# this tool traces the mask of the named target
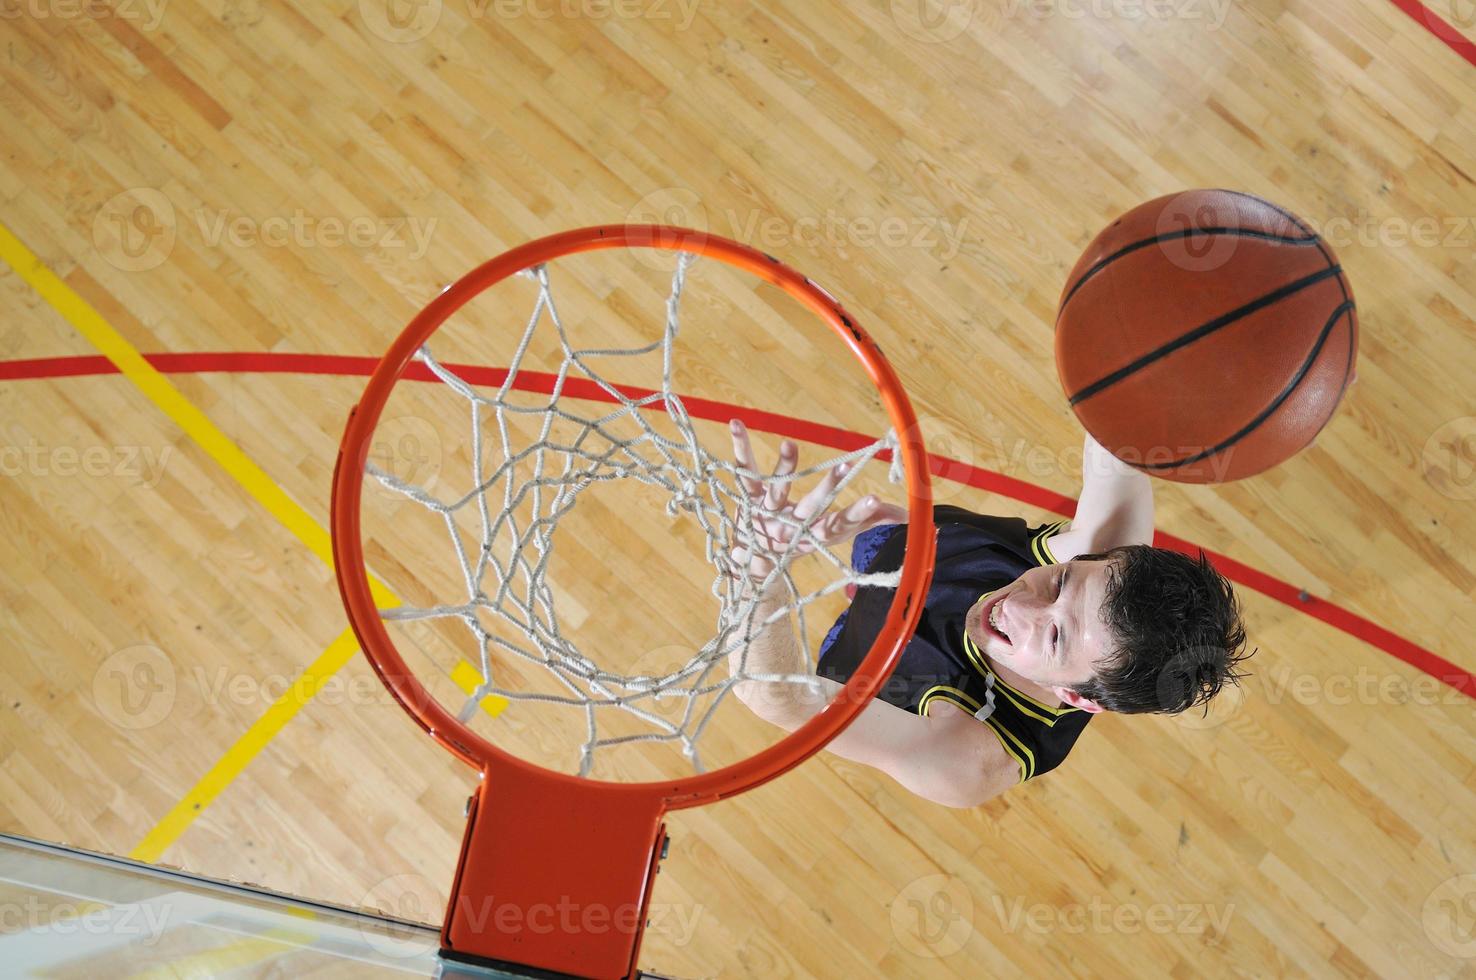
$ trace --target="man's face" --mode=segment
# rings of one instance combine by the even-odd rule
[[[1088,710],[1101,710],[1070,690],[1095,676],[1095,664],[1112,652],[1110,634],[1100,612],[1106,591],[1111,560],[1075,560],[1031,569],[1008,585],[982,598],[968,612],[964,627],[979,649],[999,663],[1036,684],[1055,689],[1061,700]],[[987,621],[992,617],[999,627],[999,632]]]

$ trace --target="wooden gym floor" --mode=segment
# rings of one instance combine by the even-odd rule
[[[1143,199],[1196,186],[1232,186],[1275,199],[1310,220],[1338,250],[1361,304],[1361,381],[1315,447],[1269,474],[1225,487],[1156,486],[1160,530],[1221,555],[1242,583],[1256,675],[1205,719],[1099,717],[1061,770],[972,812],[925,805],[873,772],[826,757],[735,801],[678,816],[641,962],[677,976],[1286,975],[1457,976],[1476,970],[1476,700],[1472,700],[1476,517],[1476,291],[1476,62],[1469,2],[1166,0],[1164,4],[897,0],[740,4],[701,0],[377,0],[64,3],[26,0],[0,19],[0,520],[0,695],[0,828],[436,922],[458,846],[470,776],[385,701],[352,644],[322,546],[337,435],[363,380],[335,363],[279,360],[288,355],[375,355],[440,286],[505,247],[580,224],[663,219],[759,244],[829,286],[870,328],[905,380],[939,453],[1023,482],[1008,494],[944,484],[951,503],[1039,520],[1078,489],[1079,433],[1053,375],[1051,318],[1065,272],[1101,225]],[[727,326],[754,351],[755,388],[716,350],[695,393],[807,418],[834,383],[841,416],[865,402],[827,358],[796,353],[735,317]],[[279,359],[140,361],[135,355],[269,354]]]

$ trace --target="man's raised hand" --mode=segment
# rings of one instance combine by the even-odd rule
[[[861,498],[843,510],[823,510],[850,468],[846,463],[834,467],[797,503],[790,504],[791,476],[798,467],[798,449],[792,441],[784,439],[771,478],[760,478],[747,429],[739,419],[730,422],[740,487],[749,499],[757,548],[747,548],[741,541],[733,554],[738,569],[746,567],[751,578],[764,579],[774,567],[767,555],[787,551],[792,540],[795,554],[806,554],[818,548],[842,544],[871,527],[906,521],[906,509],[884,502],[872,494]],[[794,541],[799,526],[814,516],[808,534]]]

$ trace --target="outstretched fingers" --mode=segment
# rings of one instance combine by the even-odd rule
[[[843,541],[879,522],[877,519],[883,510],[882,502],[875,495],[869,495],[858,500],[845,510],[828,515],[816,527],[817,536],[824,542]]]
[[[795,443],[787,439],[781,442],[778,459],[765,495],[764,506],[766,510],[776,513],[781,512],[787,506],[791,481],[787,478],[796,470],[798,462],[798,449]]]
[[[828,471],[821,481],[804,496],[794,509],[794,518],[798,521],[802,522],[824,509],[841,481],[850,468],[848,464],[841,463]]]
[[[748,432],[743,422],[733,418],[730,422],[730,432],[732,436],[734,457],[738,470],[737,477],[745,492],[752,499],[758,498],[763,490],[763,484],[756,474],[758,473]]]
[[[788,438],[781,442],[775,467],[768,475],[760,475],[747,428],[739,419],[730,420],[737,480],[748,501],[748,532],[753,539],[743,541],[733,556],[760,567],[773,567],[767,558],[786,552],[805,554],[849,540],[857,534],[879,525],[906,522],[907,509],[886,503],[874,495],[866,495],[843,510],[827,511],[855,464],[843,462],[829,469],[797,503],[790,504],[790,492],[799,463],[798,446]],[[798,529],[808,522],[809,528],[804,533]]]

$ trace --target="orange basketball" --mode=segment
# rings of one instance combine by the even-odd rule
[[[1123,215],[1093,240],[1068,277],[1057,316],[1055,348],[1059,376],[1074,412],[1090,434],[1122,460],[1150,474],[1178,482],[1219,484],[1262,472],[1304,449],[1329,421],[1355,373],[1358,327],[1353,294],[1332,251],[1305,223],[1283,209],[1252,195],[1222,190],[1196,190],[1152,200]]]

